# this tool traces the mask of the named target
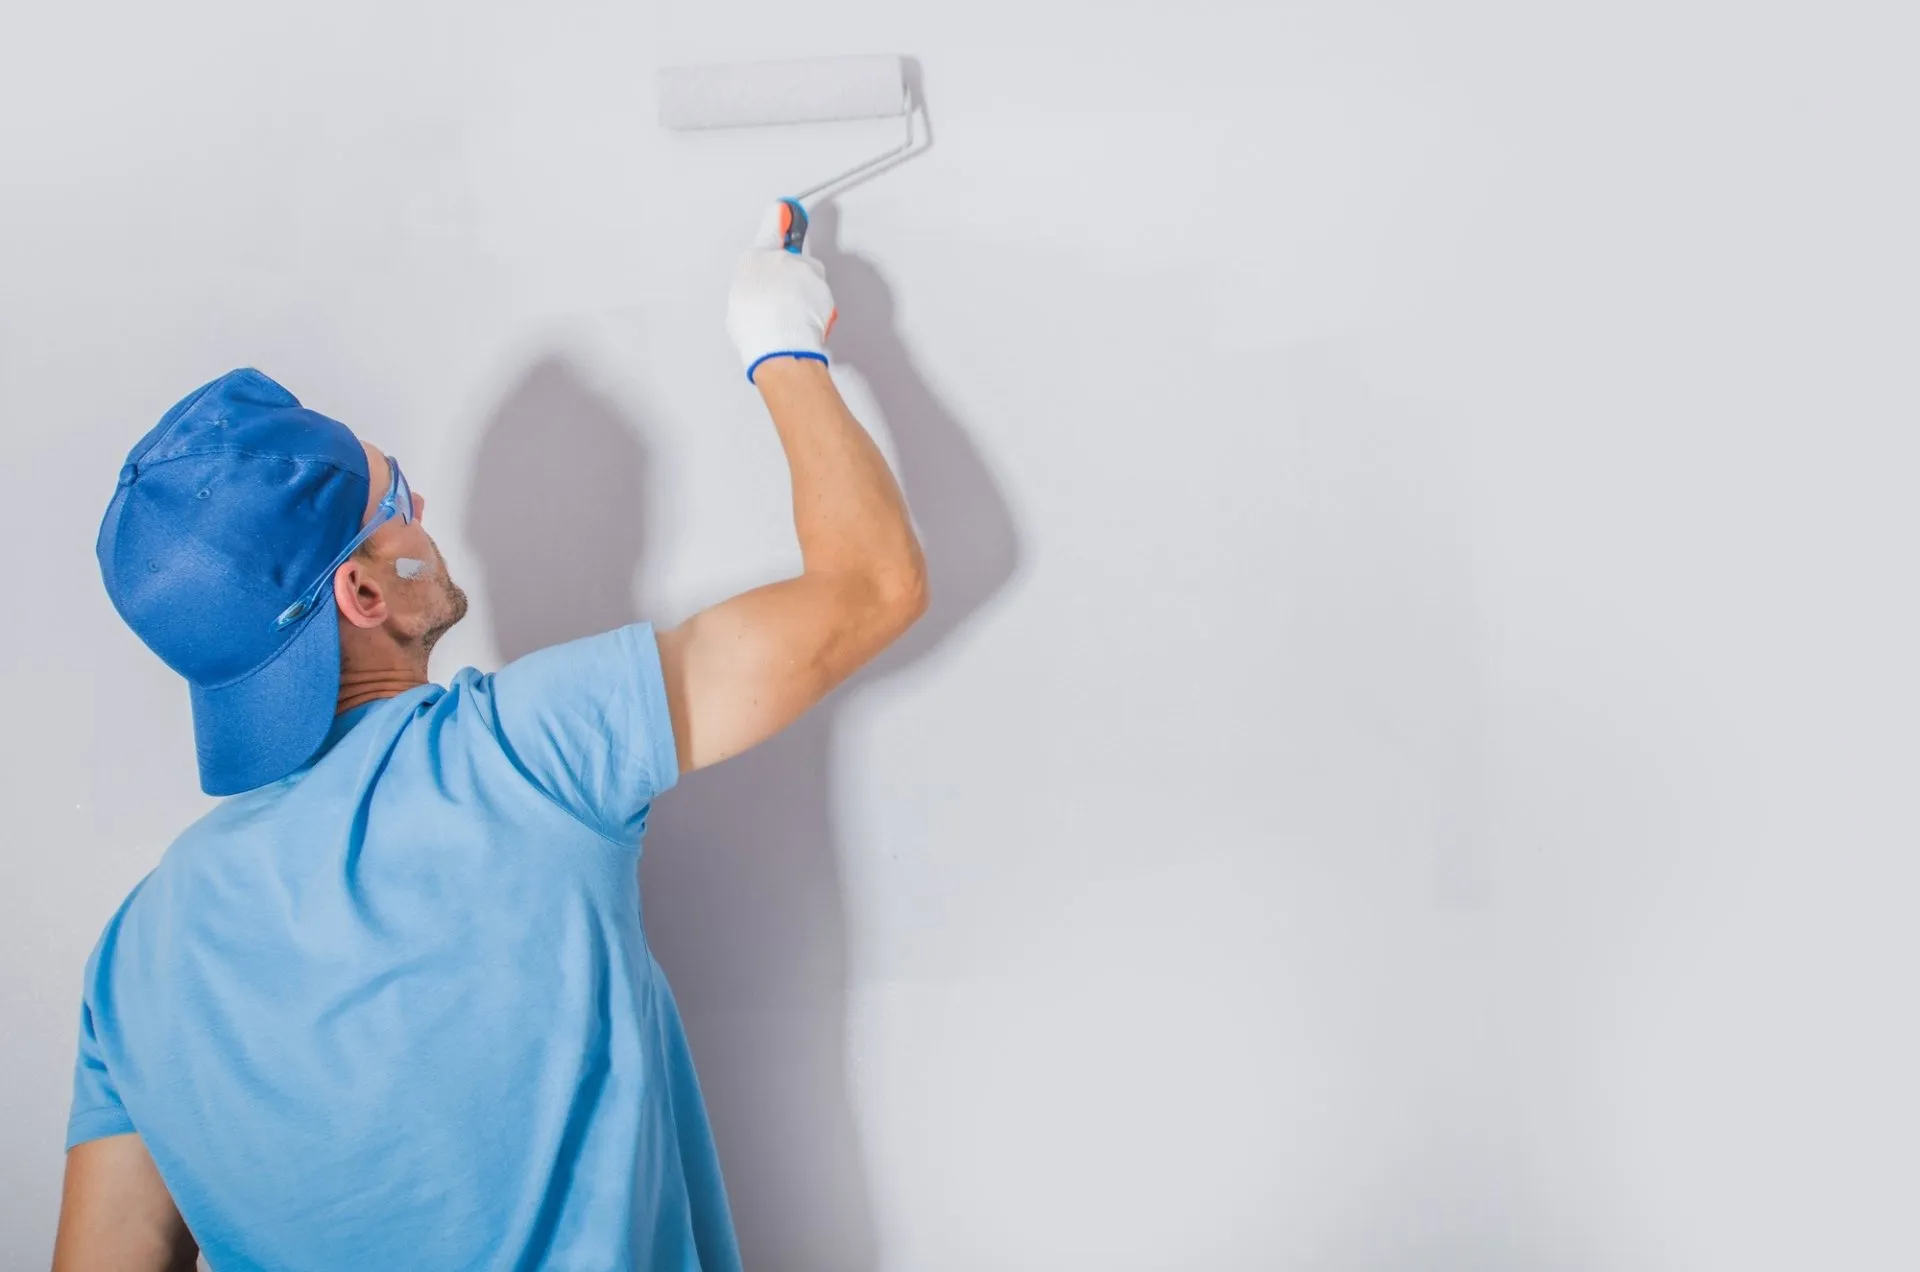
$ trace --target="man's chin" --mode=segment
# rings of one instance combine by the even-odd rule
[[[469,602],[463,590],[449,579],[447,585],[445,616],[430,627],[422,636],[422,645],[425,655],[430,656],[440,639],[468,614]]]

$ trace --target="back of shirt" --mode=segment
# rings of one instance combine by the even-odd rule
[[[136,1130],[215,1269],[735,1269],[739,1263],[719,1169],[678,1013],[641,930],[636,865],[648,809],[678,774],[656,644],[646,625],[539,652],[488,677],[472,671],[342,716],[316,761],[284,781],[227,800],[180,837],[107,926],[87,971],[69,1143]]]

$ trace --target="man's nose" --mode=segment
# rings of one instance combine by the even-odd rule
[[[426,502],[423,496],[417,493],[412,493],[413,509],[413,520],[417,523],[423,519]]]

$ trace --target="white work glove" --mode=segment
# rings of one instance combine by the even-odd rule
[[[824,344],[838,312],[821,263],[804,250],[798,256],[782,247],[789,211],[784,203],[776,202],[767,212],[752,246],[737,259],[729,301],[727,320],[728,331],[742,356],[750,382],[761,363],[776,357],[796,357],[828,362]]]

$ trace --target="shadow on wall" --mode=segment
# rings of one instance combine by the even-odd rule
[[[715,769],[693,774],[662,800],[649,825],[643,873],[648,936],[683,1009],[721,1154],[744,1258],[749,1267],[860,1272],[877,1264],[872,1203],[847,1086],[848,948],[835,803],[835,717],[850,692],[924,656],[961,626],[1013,574],[1019,550],[1010,511],[961,424],[928,388],[895,330],[890,290],[872,262],[839,250],[836,210],[824,204],[813,219],[812,248],[825,263],[842,314],[832,341],[837,364],[861,374],[891,433],[900,477],[921,532],[931,576],[932,608],[911,633],[847,686],[776,739]],[[503,658],[633,621],[647,612],[633,586],[645,563],[642,527],[648,475],[647,449],[632,424],[562,360],[551,357],[535,365],[484,426],[466,532],[481,557],[497,647]],[[557,556],[542,552],[537,527],[558,507],[601,530],[589,551]]]

